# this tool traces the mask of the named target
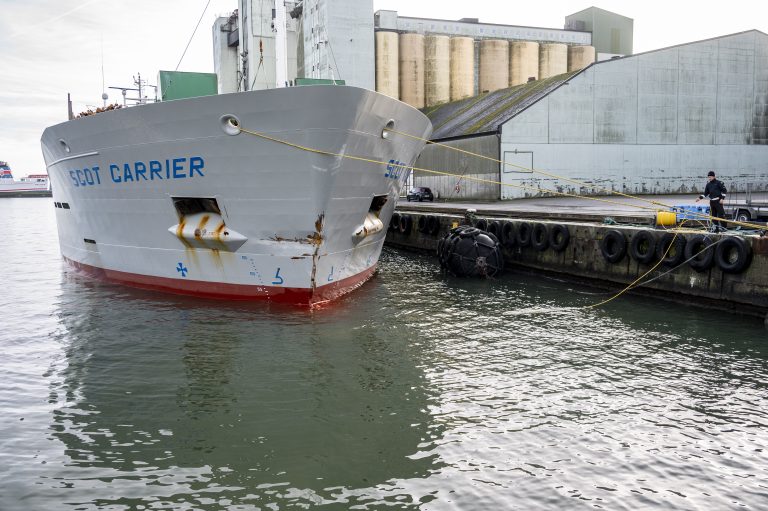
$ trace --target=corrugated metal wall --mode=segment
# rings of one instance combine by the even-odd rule
[[[768,38],[764,33],[750,32],[675,47],[594,65],[503,125],[501,145],[505,161],[529,161],[536,168],[590,183],[581,190],[568,183],[531,174],[503,172],[503,182],[582,193],[599,193],[598,186],[633,193],[694,193],[703,187],[707,170],[715,170],[731,189],[768,190]],[[502,199],[537,194],[533,191],[504,187]]]
[[[494,162],[465,154],[435,145],[427,145],[415,163],[414,167],[434,170],[454,174],[450,176],[438,175],[415,170],[413,178],[414,186],[427,186],[437,193],[439,199],[499,200],[500,194],[500,185],[472,180],[466,178],[480,179],[499,182],[499,164]],[[495,134],[481,136],[450,141],[440,143],[497,159],[499,154],[499,137]]]

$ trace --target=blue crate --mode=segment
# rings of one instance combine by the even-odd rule
[[[706,215],[710,214],[710,206],[686,205],[676,205],[671,208],[672,211],[677,213],[677,222],[684,220],[695,220],[706,221],[707,219]]]

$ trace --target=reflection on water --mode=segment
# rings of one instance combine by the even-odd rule
[[[385,250],[379,274],[361,289],[337,303],[313,312],[281,306],[204,301],[143,292],[92,282],[60,264],[51,216],[29,223],[39,203],[28,199],[0,202],[0,212],[11,220],[7,237],[0,244],[7,261],[5,326],[0,333],[2,379],[0,383],[0,510],[57,509],[407,509],[561,509],[584,508],[633,509],[762,508],[766,500],[765,452],[768,441],[766,332],[760,321],[629,296],[596,310],[583,308],[604,298],[598,291],[555,280],[509,272],[496,281],[466,281],[442,277],[432,259]]]
[[[402,331],[393,339],[390,330],[349,322],[350,311],[340,308],[316,312],[267,306],[196,301],[116,289],[75,278],[64,282],[59,313],[63,327],[60,339],[67,357],[58,374],[64,385],[52,384],[51,396],[67,396],[67,404],[53,411],[52,437],[66,445],[67,467],[78,467],[71,484],[90,495],[106,493],[96,501],[105,506],[115,480],[141,487],[154,482],[153,495],[158,497],[203,491],[211,497],[266,503],[278,497],[303,503],[336,500],[338,492],[380,485],[392,479],[426,477],[439,466],[432,456],[419,456],[419,444],[440,431],[430,431],[423,374],[417,367]],[[122,497],[114,502],[133,505],[142,502],[143,495],[135,501]],[[355,298],[372,299],[366,290]]]

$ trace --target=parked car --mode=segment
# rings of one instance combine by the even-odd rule
[[[414,187],[408,192],[406,197],[408,201],[415,200],[420,202],[425,200],[429,201],[433,201],[434,197],[432,191],[427,187]]]

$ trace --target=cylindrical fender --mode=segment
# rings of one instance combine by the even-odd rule
[[[487,231],[488,229],[488,221],[485,219],[478,219],[476,223],[475,222],[475,227],[483,231]]]
[[[712,247],[713,241],[708,235],[695,235],[686,242],[684,254],[689,266],[697,272],[702,272],[707,270],[713,266],[715,251]]]
[[[570,233],[568,227],[562,224],[553,224],[550,230],[549,244],[555,252],[562,252],[567,248],[570,238]]]
[[[545,251],[549,244],[549,230],[546,224],[542,223],[537,223],[533,225],[531,236],[531,244],[536,250],[541,251]]]
[[[716,248],[715,255],[715,260],[719,268],[726,273],[741,273],[749,267],[752,257],[752,251],[750,243],[746,240],[740,237],[734,236],[728,236],[719,242]]]
[[[600,242],[600,249],[603,256],[606,261],[612,263],[616,263],[623,259],[626,254],[627,248],[626,238],[621,231],[613,229],[606,232]]]
[[[630,255],[636,262],[647,264],[653,261],[656,257],[656,238],[653,232],[648,230],[642,230],[634,233],[630,241],[629,250]]]

